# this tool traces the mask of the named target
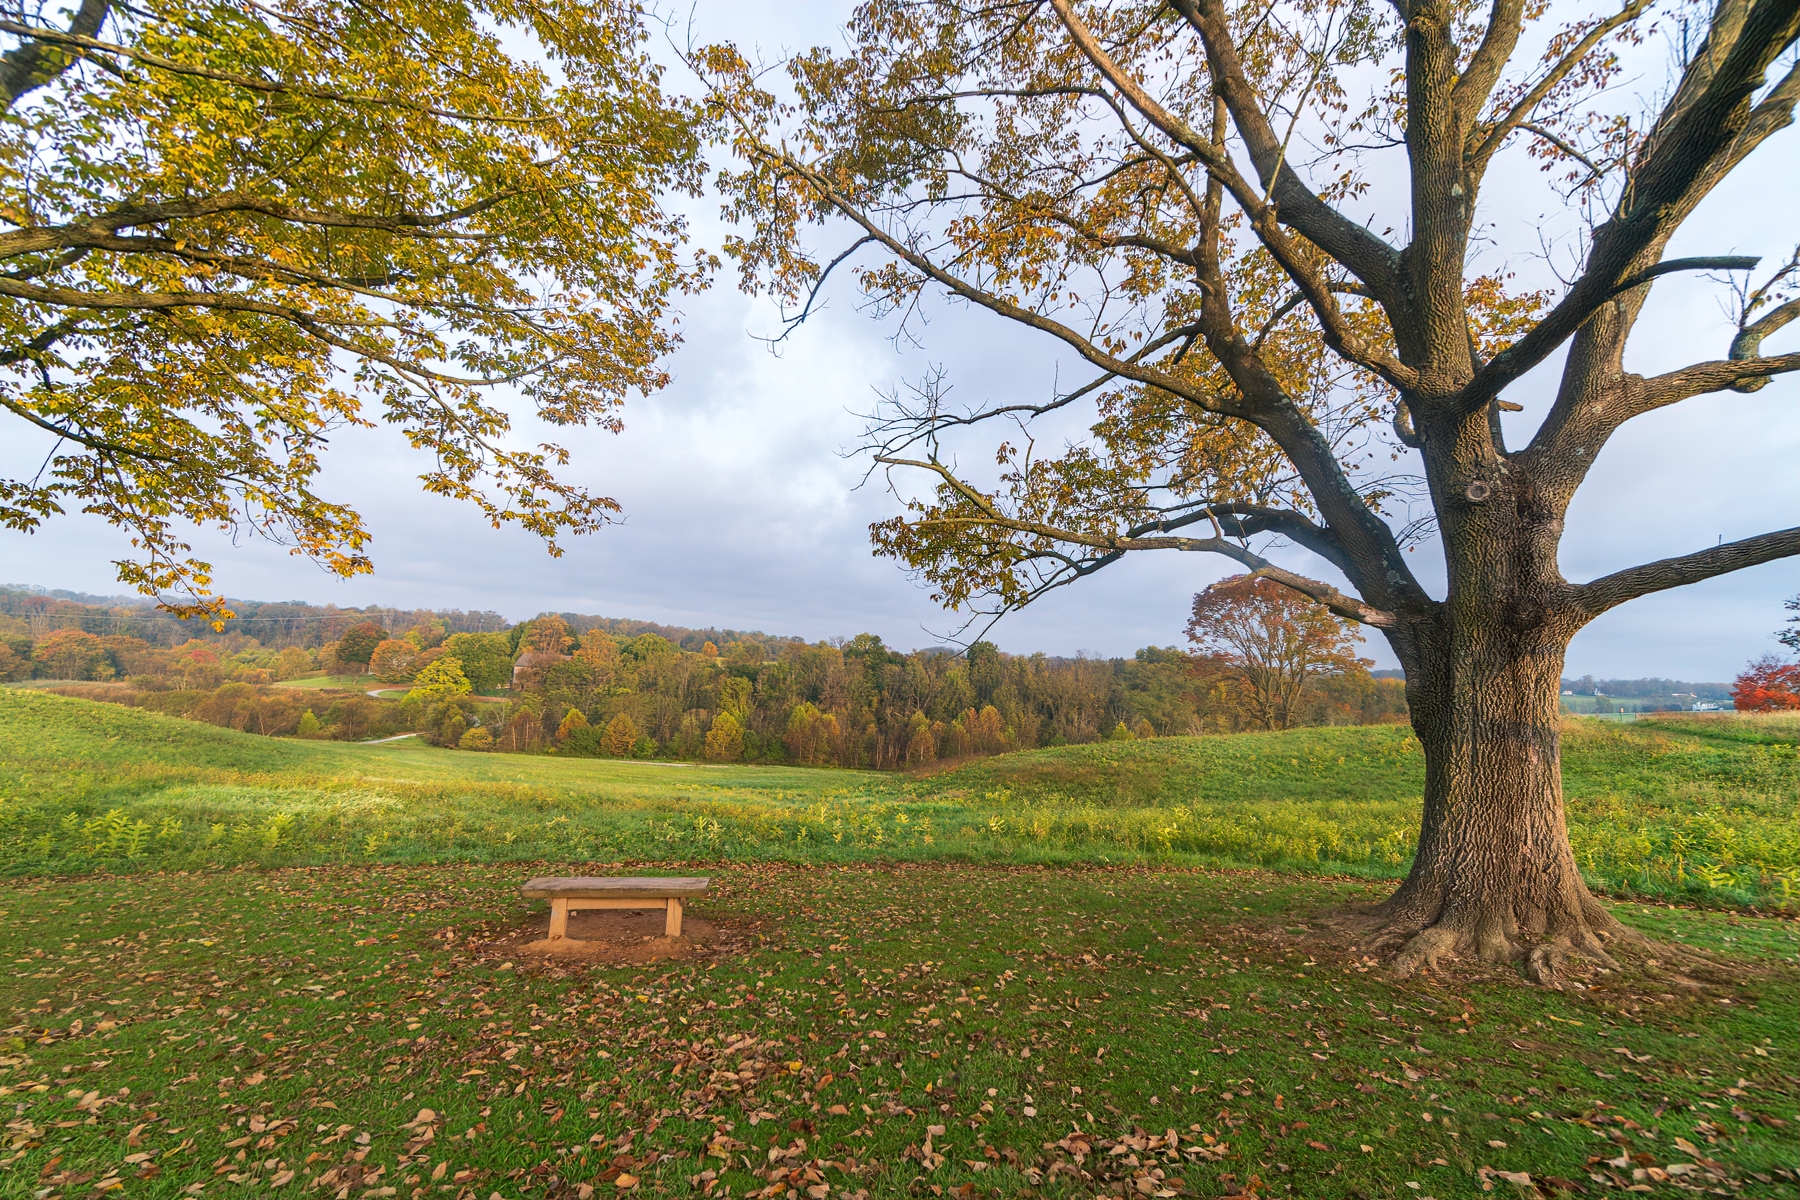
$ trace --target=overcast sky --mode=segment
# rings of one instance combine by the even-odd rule
[[[550,558],[528,534],[487,529],[470,509],[421,493],[416,477],[425,466],[387,429],[342,435],[332,448],[325,492],[359,507],[374,533],[375,576],[343,583],[274,547],[198,532],[193,540],[228,595],[260,599],[497,610],[515,620],[553,609],[822,638],[871,631],[902,648],[932,644],[958,624],[893,564],[870,557],[866,526],[895,512],[891,495],[861,483],[865,462],[848,456],[876,394],[943,365],[962,400],[1043,400],[1058,380],[1086,377],[1069,353],[981,314],[936,307],[919,346],[896,346],[890,328],[861,313],[845,288],[775,355],[752,336],[777,331],[774,310],[721,282],[685,305],[685,337],[668,390],[629,409],[624,435],[575,434],[573,475],[625,504],[627,520]],[[1800,510],[1800,384],[1790,375],[1753,394],[1702,398],[1635,420],[1608,445],[1570,514],[1561,566],[1573,581],[1795,523]],[[1800,565],[1791,559],[1618,608],[1578,636],[1568,658],[1569,675],[1727,680],[1750,658],[1773,649],[1783,598],[1800,590]],[[1140,554],[1005,620],[991,635],[1007,651],[1115,655],[1178,642],[1193,592],[1229,570],[1223,561],[1173,554]],[[1760,254],[1777,261],[1793,250],[1800,210],[1800,130],[1787,129],[1691,220],[1670,254]],[[124,537],[96,520],[75,515],[31,537],[0,531],[0,581],[117,594],[111,561],[126,554]],[[1645,373],[1722,355],[1732,335],[1717,287],[1689,278],[1659,285],[1627,365]],[[699,35],[759,45],[766,58],[831,40],[846,4],[702,2],[693,17]],[[1548,195],[1529,186],[1508,195],[1509,175],[1497,172],[1481,198],[1496,240],[1528,279]],[[1547,367],[1507,393],[1527,409],[1507,419],[1512,445],[1527,441],[1555,383]],[[31,474],[47,447],[11,422],[0,445],[0,474]],[[717,246],[714,200],[695,209],[697,241]],[[1418,550],[1421,575],[1441,579],[1433,546]],[[1791,350],[1798,324],[1764,349]],[[1318,561],[1293,553],[1286,560],[1319,572]],[[1391,666],[1385,646],[1374,642],[1369,653]]]

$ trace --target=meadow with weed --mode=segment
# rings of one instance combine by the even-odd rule
[[[383,862],[768,860],[806,862],[898,861],[1018,864],[1236,864],[1384,879],[1405,873],[1416,836],[1424,760],[1408,730],[1392,726],[1317,728],[1278,733],[1097,743],[998,756],[919,775],[791,767],[725,767],[449,751],[410,740],[364,745],[261,738],[112,705],[18,690],[0,690],[0,868],[17,873]],[[1717,904],[1794,907],[1800,887],[1800,718],[1724,716],[1613,723],[1573,718],[1564,733],[1570,837],[1593,886],[1618,895],[1677,897]]]

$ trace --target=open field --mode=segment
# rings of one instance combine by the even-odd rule
[[[715,890],[689,913],[715,930],[701,957],[630,967],[543,960],[520,949],[546,922],[515,890],[525,876],[582,864],[366,866],[12,880],[0,887],[0,950],[12,968],[1,987],[0,1098],[8,1107],[0,1195],[22,1197],[243,1195],[578,1200],[593,1194],[931,1197],[1150,1195],[1444,1198],[1541,1194],[1626,1195],[1624,1190],[1794,1196],[1800,928],[1792,921],[1621,904],[1620,916],[1660,937],[1729,954],[1718,968],[1593,976],[1586,991],[1551,992],[1484,970],[1396,984],[1329,925],[1332,906],[1376,895],[1381,885],[1220,871],[787,864],[714,865]]]
[[[739,859],[806,861],[956,861],[1013,864],[1239,864],[1386,879],[1404,873],[1417,823],[1423,759],[1406,729],[1390,726],[1308,729],[1279,734],[1092,744],[997,757],[919,777],[804,768],[727,767],[452,752],[408,740],[372,745],[266,739],[111,705],[17,690],[0,690],[0,867],[15,872],[366,862]],[[1794,906],[1800,885],[1800,719],[1726,717],[1570,723],[1564,743],[1571,837],[1593,884],[1619,895],[1678,896],[1710,903]]]

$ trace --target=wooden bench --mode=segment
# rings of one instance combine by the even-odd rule
[[[669,937],[680,937],[684,898],[703,894],[710,881],[704,877],[668,878],[640,877],[539,877],[526,882],[521,889],[522,896],[532,899],[547,899],[551,902],[550,941],[566,938],[568,914],[575,910],[614,909],[640,910],[662,908],[666,911],[665,934]]]

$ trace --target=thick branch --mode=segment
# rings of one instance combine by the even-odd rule
[[[1608,303],[1648,281],[1655,264],[1640,263],[1641,256],[1656,253],[1700,199],[1732,165],[1777,127],[1782,113],[1765,113],[1768,102],[1753,108],[1750,102],[1770,65],[1800,31],[1800,10],[1788,0],[1761,0],[1749,11],[1728,50],[1716,60],[1703,50],[1657,124],[1615,213],[1596,233],[1585,272],[1559,304],[1525,336],[1490,361],[1462,396],[1468,411],[1474,411],[1551,354]]]
[[[380,215],[329,212],[306,209],[247,194],[233,193],[179,201],[123,204],[87,218],[61,225],[25,227],[0,234],[0,259],[70,247],[120,248],[112,244],[96,240],[123,228],[152,226],[169,222],[238,213],[252,213],[299,225],[367,231],[405,237],[442,237],[460,240],[472,235],[443,232],[441,228],[480,215],[513,196],[505,194],[475,200],[456,209],[424,214],[402,212]]]
[[[1782,355],[1705,362],[1644,380],[1627,390],[1625,398],[1617,405],[1619,415],[1615,423],[1693,397],[1729,389],[1743,392],[1759,390],[1772,376],[1800,370],[1800,352]]]
[[[48,48],[54,39],[45,36],[55,31],[33,29],[27,26],[13,27],[11,22],[0,23],[0,29],[17,34],[25,40],[0,59],[0,111],[9,111],[22,96],[49,83],[66,71],[77,61],[77,56],[58,52]],[[110,0],[85,0],[71,21],[67,35],[86,40],[98,32],[109,11]]]
[[[1482,41],[1454,86],[1453,99],[1460,125],[1466,130],[1474,124],[1515,49],[1522,30],[1525,5],[1523,0],[1494,0],[1487,29]]]
[[[1222,0],[1173,0],[1172,6],[1201,36],[1215,85],[1227,103],[1235,125],[1249,149],[1267,195],[1277,205],[1281,222],[1295,229],[1358,277],[1389,313],[1402,313],[1404,302],[1399,255],[1391,245],[1326,204],[1287,164],[1283,143],[1260,104],[1230,34]]]
[[[1725,544],[1684,556],[1662,560],[1617,572],[1572,589],[1572,600],[1578,611],[1590,620],[1620,604],[1648,594],[1696,583],[1735,571],[1800,554],[1800,526]]]
[[[1761,342],[1784,326],[1800,318],[1800,298],[1795,298],[1775,308],[1757,320],[1745,326],[1734,339],[1729,350],[1729,357],[1736,362],[1750,362],[1769,361],[1758,358]],[[1767,373],[1757,372],[1747,377],[1733,382],[1730,386],[1741,392],[1754,392],[1767,384]],[[1791,359],[1798,356],[1788,355],[1780,358]]]
[[[1156,532],[1167,532],[1192,525],[1210,521],[1226,536],[1241,539],[1267,532],[1276,533],[1317,554],[1348,574],[1352,571],[1347,556],[1332,531],[1316,524],[1296,511],[1233,502],[1209,505],[1183,511],[1177,515],[1144,522],[1127,530],[1127,535],[1135,539]]]

